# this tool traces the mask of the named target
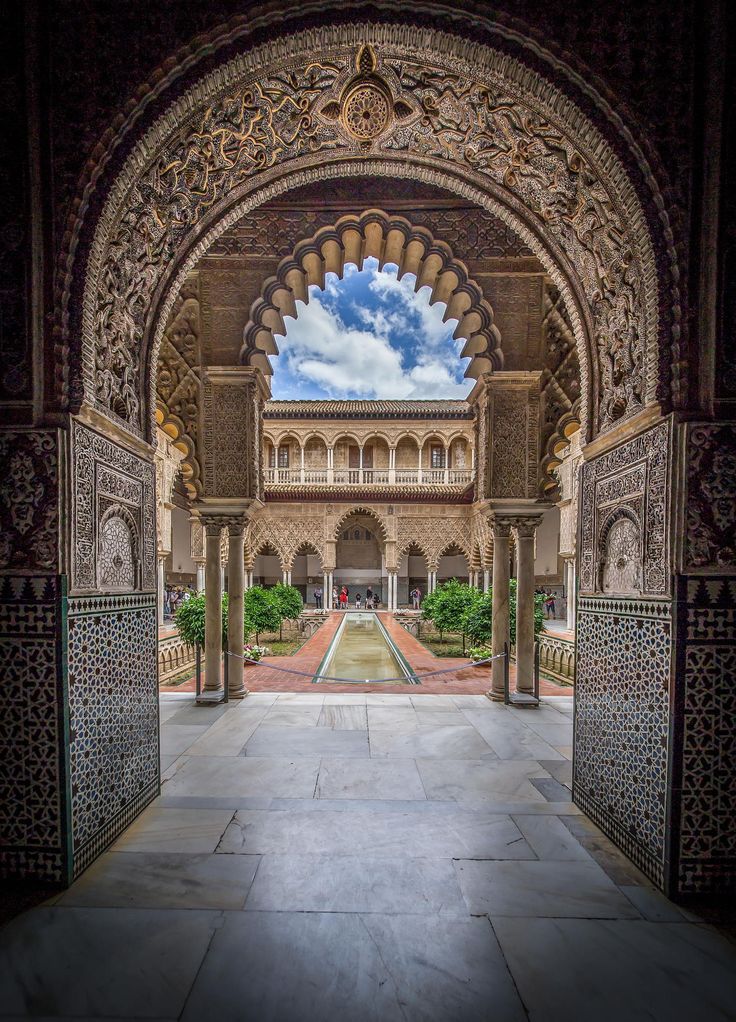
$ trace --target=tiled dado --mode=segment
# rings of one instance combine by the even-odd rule
[[[575,717],[574,800],[639,867],[661,886],[665,883],[666,823],[666,799],[670,716],[668,695],[672,641],[672,607],[670,601],[632,598],[583,597],[578,604],[577,663]]]
[[[715,577],[686,577],[679,580],[681,648],[679,654],[676,710],[678,754],[675,761],[674,811],[679,822],[678,858],[673,873],[680,893],[703,893],[736,889],[736,577],[726,575]]]
[[[155,597],[153,593],[72,598],[67,601],[67,637],[72,839],[75,877],[132,821],[142,808],[157,795],[159,788],[159,760],[157,682],[157,637]]]
[[[0,762],[0,832],[4,835],[0,852],[0,871],[4,875],[32,876],[54,882],[65,882],[69,863],[65,761],[64,689],[61,662],[60,578],[56,575],[0,576]]]

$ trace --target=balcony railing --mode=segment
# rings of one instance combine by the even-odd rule
[[[264,470],[264,480],[266,485],[286,484],[295,485],[343,486],[348,485],[376,486],[467,485],[473,481],[475,473],[470,469],[444,469],[412,468],[378,469],[370,468],[358,469],[350,468],[320,469],[282,468],[269,467]]]

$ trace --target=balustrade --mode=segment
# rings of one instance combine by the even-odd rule
[[[474,469],[424,469],[410,468],[380,469],[330,468],[326,465],[324,468],[300,469],[276,468],[271,467],[264,469],[264,481],[267,486],[277,484],[308,485],[354,485],[377,486],[396,485],[400,486],[415,485],[466,485],[473,481],[475,474]]]

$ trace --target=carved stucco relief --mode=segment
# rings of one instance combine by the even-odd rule
[[[229,382],[214,382],[207,373],[203,387],[204,407],[204,422],[202,442],[202,459],[204,466],[204,492],[206,497],[254,497],[258,488],[260,433],[256,382],[254,378]]]
[[[631,587],[622,592],[662,596],[670,592],[669,536],[667,519],[669,502],[667,490],[672,421],[668,419],[612,451],[584,464],[580,497],[581,515],[580,590],[585,593],[612,591],[614,581]],[[615,523],[628,518],[634,528],[626,531],[626,527]]]
[[[36,571],[54,571],[58,568],[59,545],[58,524],[58,439],[55,431],[5,431],[0,433],[0,463],[3,467],[0,483],[0,571],[22,568],[27,574]]]
[[[688,485],[686,519],[686,563],[689,570],[701,570],[705,568],[736,569],[736,426],[732,423],[689,424],[686,441],[688,457],[687,475]]]
[[[121,589],[121,569],[109,576],[113,581],[110,585],[104,581],[100,569],[109,561],[105,571],[112,569],[113,561],[125,556],[120,551],[120,533],[117,526],[107,535],[102,532],[102,526],[112,518],[124,519],[131,536],[132,549],[138,550],[139,569],[134,575],[131,589],[154,590],[156,582],[155,555],[156,533],[156,507],[153,464],[131,453],[77,421],[72,424],[72,477],[74,489],[72,505],[72,556],[71,589],[78,592]]]
[[[143,431],[140,339],[148,328],[148,298],[179,249],[182,237],[235,188],[274,176],[279,168],[307,166],[319,152],[326,161],[358,150],[423,163],[445,174],[449,163],[510,201],[498,211],[548,264],[551,257],[521,220],[527,216],[573,264],[591,316],[597,370],[594,376],[595,430],[636,411],[654,394],[657,378],[657,285],[653,250],[639,202],[621,165],[591,124],[544,80],[505,55],[439,33],[415,30],[411,42],[405,28],[378,25],[368,30],[375,47],[367,67],[358,46],[362,30],[354,26],[320,30],[317,62],[315,33],[278,42],[234,59],[177,101],[130,156],[110,196],[93,242],[83,309],[83,341],[96,374],[85,382],[88,399],[138,432]],[[361,136],[354,126],[358,100],[371,121]],[[551,267],[561,286],[568,289],[562,273]],[[581,324],[576,315],[573,325],[582,344]],[[231,225],[223,220],[209,240]],[[254,71],[278,64],[279,72]]]

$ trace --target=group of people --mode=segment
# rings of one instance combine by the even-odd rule
[[[164,590],[164,616],[172,618],[183,602],[191,598],[194,594],[194,590],[189,586],[169,586],[167,585]]]
[[[331,605],[333,610],[347,610],[350,598],[350,593],[348,585],[344,585],[340,588],[333,585]],[[367,586],[364,605],[362,594],[357,592],[353,597],[355,609],[365,608],[374,610],[378,608],[380,601],[379,595],[373,592],[372,587]],[[323,609],[324,593],[322,587],[318,585],[314,590],[315,605],[317,609]]]

